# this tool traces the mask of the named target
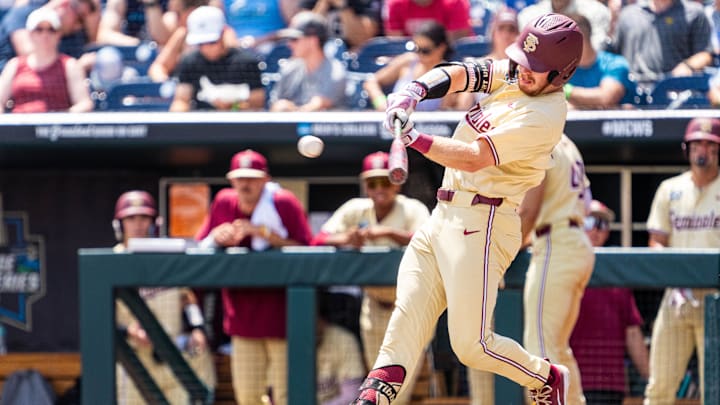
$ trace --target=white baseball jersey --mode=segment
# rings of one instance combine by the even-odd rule
[[[691,178],[691,171],[679,175],[663,181],[656,192],[647,222],[648,231],[662,233],[668,235],[668,247],[716,248],[720,247],[720,175],[711,183],[702,189],[696,187]]]
[[[586,175],[582,156],[576,146],[564,133],[561,139],[552,152],[554,167],[548,170],[546,177],[542,205],[535,225],[550,224],[569,219],[575,220],[578,224],[582,224],[585,216],[585,203],[584,194],[590,186],[590,182]]]
[[[373,202],[370,198],[353,198],[346,202],[338,208],[322,227],[322,231],[329,234],[333,234],[345,232],[354,227],[363,226],[381,225],[412,232],[416,231],[429,216],[429,212],[427,208],[421,201],[398,194],[393,209],[382,221],[378,222]],[[366,241],[366,245],[377,246],[401,247],[395,241],[389,238],[378,238],[379,239]]]

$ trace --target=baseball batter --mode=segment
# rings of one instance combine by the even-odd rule
[[[385,246],[397,248],[407,245],[414,232],[429,218],[429,211],[421,201],[399,194],[402,186],[393,184],[389,181],[388,152],[376,152],[364,157],[360,175],[367,198],[352,198],[338,208],[322,227],[320,232],[315,238],[314,243],[359,248],[363,246]],[[365,286],[360,317],[360,327],[366,365],[374,364],[393,310],[396,293],[394,287]],[[396,399],[398,404],[408,404],[411,398],[412,378],[407,381],[409,389]]]
[[[529,388],[532,399],[543,404],[565,404],[569,375],[567,368],[530,353],[513,340],[494,333],[491,324],[499,282],[521,246],[521,227],[517,209],[527,191],[539,184],[552,164],[551,152],[561,138],[567,110],[561,89],[574,72],[582,52],[582,35],[573,21],[563,15],[547,14],[533,20],[506,51],[511,60],[447,63],[435,68],[390,97],[384,127],[391,131],[396,120],[401,120],[403,142],[429,159],[446,167],[442,185],[437,194],[438,203],[430,218],[414,235],[401,260],[398,276],[396,304],[377,360],[361,388],[355,404],[389,404],[403,390],[407,369],[413,365],[432,336],[438,316],[446,309],[451,344],[460,361],[469,367],[494,372]],[[410,116],[417,102],[426,98],[439,98],[450,92],[487,92],[487,97],[470,109],[456,128],[451,139],[421,133],[414,129]]]
[[[592,245],[582,226],[590,201],[589,181],[585,174],[583,159],[577,147],[567,136],[563,135],[551,154],[555,165],[546,171],[545,177],[540,185],[528,191],[520,207],[520,214],[522,221],[523,241],[531,241],[532,254],[524,285],[524,346],[530,352],[564,365],[571,371],[567,404],[585,404],[580,377],[580,372],[569,344],[569,340],[577,319],[583,294],[593,269],[595,257]]]
[[[696,118],[689,122],[682,143],[690,164],[690,170],[662,182],[655,195],[647,222],[650,247],[707,248],[720,248],[720,217],[718,211],[720,196],[720,180],[718,164],[718,155],[720,147],[720,119]],[[675,396],[692,354],[696,349],[699,362],[698,367],[700,374],[700,393],[704,395],[704,297],[718,291],[714,289],[678,289],[672,288],[665,291],[653,328],[650,355],[650,376],[645,393],[645,405],[675,404]]]
[[[208,348],[206,336],[202,328],[203,319],[191,290],[186,288],[140,288],[139,293],[166,332],[174,341],[179,342],[181,337],[187,338],[187,343],[181,347],[185,359],[200,379],[212,390],[216,385],[216,373],[212,353]],[[145,331],[124,304],[118,301],[116,320],[118,325],[127,330],[128,343],[134,348],[137,356],[156,383],[170,404],[188,404],[189,398],[184,388],[175,377],[173,372],[166,364],[157,361],[153,355],[153,347]],[[129,238],[153,236],[157,213],[155,201],[149,193],[135,190],[124,193],[117,200],[113,225],[119,243],[114,248],[114,252],[124,252]],[[121,405],[141,405],[146,403],[129,376],[122,367],[117,368],[117,402]],[[189,336],[183,336],[183,309],[192,329]]]

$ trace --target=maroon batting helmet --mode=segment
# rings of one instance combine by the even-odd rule
[[[133,190],[121,194],[116,203],[115,209],[115,213],[112,225],[116,238],[119,242],[123,242],[123,227],[121,221],[125,218],[136,215],[145,215],[153,218],[154,222],[149,232],[149,236],[157,236],[158,229],[162,222],[162,218],[158,216],[156,203],[154,198],[148,192],[137,190]]]
[[[583,35],[573,20],[565,15],[549,13],[540,16],[528,23],[514,43],[506,48],[506,53],[513,63],[514,62],[536,72],[548,72],[548,81],[554,85],[563,85],[569,80],[579,64],[583,48]]]
[[[115,214],[114,218],[120,220],[127,217],[135,215],[145,215],[153,218],[157,216],[157,210],[154,198],[148,193],[144,191],[134,190],[123,193],[117,200],[115,208]]]
[[[706,140],[719,144],[720,144],[720,119],[714,118],[694,118],[687,125],[685,134],[683,139],[683,143],[686,144],[693,141]]]

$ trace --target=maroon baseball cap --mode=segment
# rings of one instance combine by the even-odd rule
[[[373,177],[388,177],[389,173],[389,168],[388,164],[389,156],[386,152],[379,151],[368,155],[363,160],[362,171],[360,174],[361,179],[365,179]]]
[[[230,179],[237,178],[263,178],[268,175],[267,162],[264,156],[257,152],[250,149],[245,150],[237,153],[231,158],[230,169],[226,175],[226,178]]]
[[[695,118],[690,121],[687,126],[683,141],[686,142],[705,140],[720,144],[720,120],[715,118],[706,118]]]
[[[117,200],[115,210],[115,219],[123,219],[130,216],[139,215],[144,215],[154,217],[157,215],[156,204],[154,199],[148,192],[137,190],[134,190],[123,193]]]

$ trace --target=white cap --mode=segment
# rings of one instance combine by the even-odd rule
[[[201,6],[191,12],[187,19],[187,27],[188,31],[186,41],[187,45],[196,45],[214,42],[220,39],[226,23],[223,11],[216,7],[210,6]]]
[[[29,14],[26,20],[26,29],[31,31],[37,28],[38,25],[43,22],[47,22],[57,31],[60,27],[60,20],[58,14],[54,10],[47,7],[40,7]]]

